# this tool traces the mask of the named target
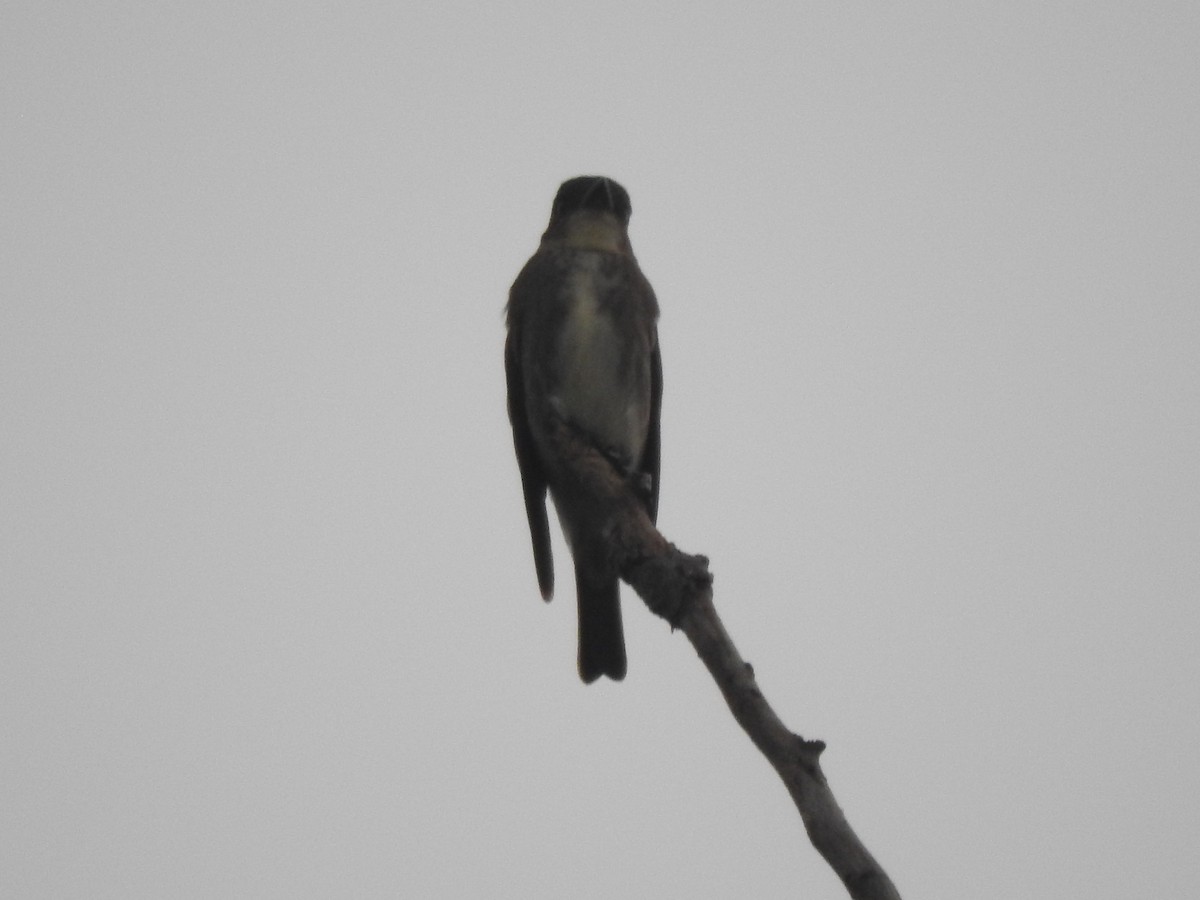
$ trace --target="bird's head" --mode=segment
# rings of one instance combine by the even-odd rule
[[[553,203],[550,222],[542,240],[559,241],[573,248],[629,252],[629,243],[626,229],[631,215],[631,205],[628,193],[618,182],[603,176],[579,176],[566,181],[560,186]]]

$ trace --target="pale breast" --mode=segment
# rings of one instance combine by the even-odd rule
[[[600,254],[584,253],[570,271],[563,299],[568,306],[557,345],[559,379],[552,401],[564,416],[597,438],[607,449],[618,450],[632,467],[640,457],[646,436],[647,398],[642,397],[638,385],[641,380],[627,370],[631,355],[611,315],[601,302],[602,292],[612,289],[601,269]]]

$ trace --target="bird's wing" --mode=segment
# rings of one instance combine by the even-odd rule
[[[531,434],[525,402],[525,385],[521,366],[520,329],[518,323],[511,323],[505,347],[505,363],[508,397],[508,411],[512,425],[515,449],[520,472],[539,588],[543,598],[548,601],[552,597],[554,579],[549,527],[546,506],[547,481]]]
[[[660,458],[661,454],[660,433],[661,403],[663,386],[662,367],[660,351],[656,336],[651,358],[651,400],[649,429],[643,453],[641,469],[651,477],[651,490],[647,502],[647,512],[652,522],[656,522],[659,498],[660,478]]]

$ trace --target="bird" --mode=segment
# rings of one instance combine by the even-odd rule
[[[642,503],[651,521],[656,521],[659,497],[662,366],[657,334],[658,302],[633,253],[628,233],[631,205],[627,190],[605,176],[579,176],[563,182],[555,195],[548,225],[536,250],[512,283],[506,308],[505,364],[508,406],[539,588],[544,600],[553,598],[554,578],[546,497],[549,491],[574,562],[578,615],[578,672],[585,684],[604,676],[620,682],[628,672],[619,598],[619,576],[605,537],[601,511],[566,478],[548,435],[551,424],[562,421],[605,456]]]

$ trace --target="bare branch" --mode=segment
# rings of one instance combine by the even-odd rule
[[[824,742],[807,740],[789,731],[771,708],[756,683],[752,667],[743,660],[723,626],[713,605],[712,580],[706,557],[687,555],[668,542],[650,521],[630,486],[589,442],[560,421],[552,426],[555,456],[561,463],[560,477],[570,479],[573,489],[585,492],[606,514],[614,562],[623,576],[653,612],[684,632],[715,680],[737,722],[780,775],[801,816],[811,842],[838,875],[854,900],[900,900],[896,888],[850,827],[821,770],[819,762]]]

